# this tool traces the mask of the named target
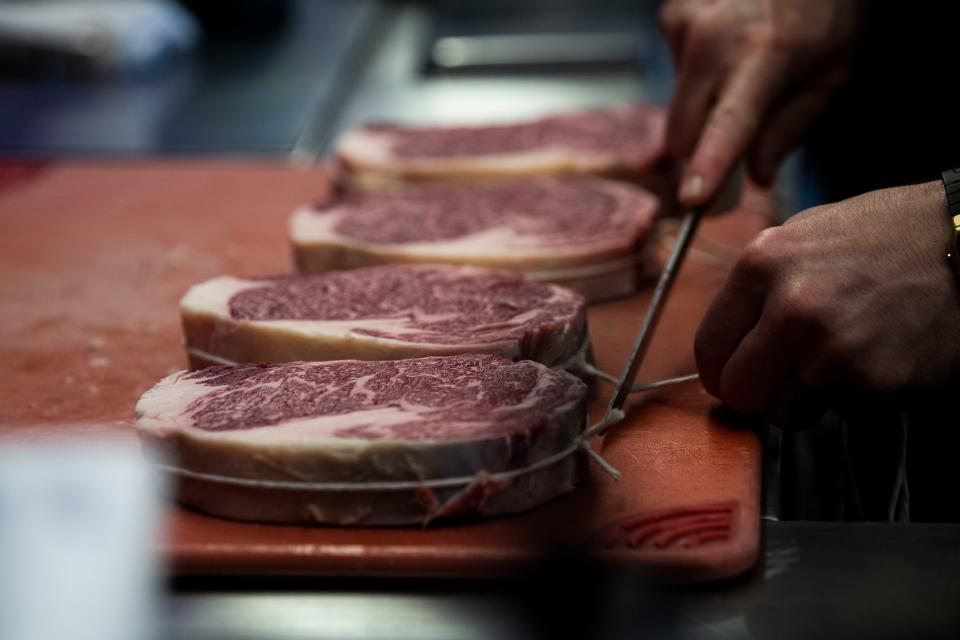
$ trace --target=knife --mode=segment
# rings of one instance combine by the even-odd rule
[[[702,216],[707,212],[719,212],[728,210],[737,204],[740,199],[742,170],[738,167],[727,176],[719,193],[713,200],[705,205],[688,209],[683,215],[676,241],[658,279],[656,287],[637,336],[604,416],[611,416],[621,412],[628,396],[634,391],[634,381],[652,340],[653,335],[669,295],[689,248],[692,243]],[[595,432],[602,436],[613,422],[605,422],[604,427]]]

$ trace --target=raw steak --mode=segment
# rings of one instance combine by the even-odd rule
[[[642,189],[622,183],[592,177],[559,178],[544,177],[457,185],[423,185],[378,192],[340,192],[314,207],[304,207],[293,214],[290,224],[297,265],[301,272],[314,273],[383,263],[418,262],[461,264],[517,270],[534,279],[565,285],[594,300],[633,292],[647,273],[649,256],[644,252],[654,224],[658,199]]]
[[[635,104],[554,115],[531,121],[483,126],[441,127],[415,127],[392,124],[371,124],[349,131],[341,137],[336,148],[337,165],[345,179],[364,185],[401,180],[427,180],[566,173],[576,173],[637,178],[661,157],[665,120],[662,109],[650,105]]]
[[[180,500],[210,514],[251,521],[371,525],[414,524],[449,515],[490,515],[529,509],[573,488],[577,460],[571,453],[584,426],[586,386],[572,375],[529,361],[514,362],[496,355],[475,354],[390,361],[346,360],[320,363],[250,364],[173,373],[141,397],[136,409],[138,431],[154,452],[159,452],[180,478]],[[540,468],[508,478],[501,475],[540,463]]]
[[[353,359],[382,360],[468,353],[495,353],[514,360],[532,359],[550,366],[570,366],[581,352],[586,353],[588,338],[584,298],[567,289],[523,278],[513,273],[466,267],[445,266],[389,265],[316,275],[250,279],[221,277],[193,286],[179,303],[187,353],[194,368],[215,364]]]

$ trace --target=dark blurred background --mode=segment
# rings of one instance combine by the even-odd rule
[[[0,0],[0,151],[8,155],[118,154],[315,155],[324,152],[339,129],[367,118],[443,121],[494,120],[641,97],[664,100],[670,63],[655,34],[656,2],[620,0],[439,0],[432,2],[373,0],[235,0],[231,2],[122,0],[113,3],[42,0],[29,2]]]

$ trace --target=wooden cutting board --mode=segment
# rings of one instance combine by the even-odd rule
[[[295,206],[322,197],[328,185],[320,169],[297,170],[278,164],[231,162],[127,162],[0,163],[0,361],[0,432],[30,438],[102,432],[132,438],[129,427],[111,421],[129,421],[138,396],[163,376],[184,366],[176,302],[189,285],[224,272],[247,277],[289,270],[286,217]],[[624,474],[618,482],[591,465],[585,482],[573,493],[528,514],[425,529],[336,529],[247,524],[215,519],[171,504],[166,551],[176,572],[390,576],[466,576],[503,574],[557,546],[605,547],[607,557],[638,564],[671,578],[705,580],[728,577],[747,570],[758,557],[760,448],[756,433],[725,421],[712,411],[717,404],[695,382],[632,399],[626,420],[595,447]],[[694,371],[691,341],[703,312],[728,267],[730,255],[707,241],[738,248],[768,223],[769,197],[752,190],[739,211],[704,222],[701,239],[677,283],[639,379],[646,381]],[[618,375],[649,298],[646,293],[591,308],[590,319],[598,366]],[[591,409],[594,420],[601,415],[610,388],[601,382]]]

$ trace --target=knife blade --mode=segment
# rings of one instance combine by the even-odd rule
[[[630,393],[638,371],[648,349],[664,307],[703,214],[705,208],[692,208],[684,214],[677,239],[660,275],[650,303],[639,331],[607,409],[608,414],[612,411],[622,409]]]
[[[740,198],[742,171],[738,166],[727,176],[717,197],[703,206],[688,209],[683,215],[676,241],[659,277],[658,281],[638,334],[604,415],[609,416],[623,409],[627,398],[634,390],[634,381],[652,340],[657,325],[674,283],[694,238],[701,219],[707,211],[725,211],[734,206]],[[598,435],[603,435],[612,423],[597,431]]]

